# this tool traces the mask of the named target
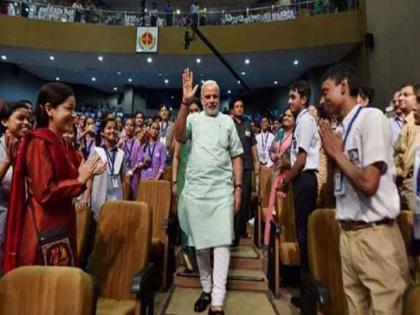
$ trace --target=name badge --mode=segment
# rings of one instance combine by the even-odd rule
[[[245,135],[246,137],[250,137],[251,136],[251,132],[249,131],[245,131]]]
[[[112,176],[111,180],[112,184],[112,188],[119,188],[118,177],[116,176]]]
[[[334,175],[334,183],[335,187],[334,194],[336,196],[341,196],[345,195],[344,177],[341,172],[337,170]]]

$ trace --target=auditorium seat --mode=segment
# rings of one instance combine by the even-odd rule
[[[272,172],[272,168],[262,167],[260,168],[259,183],[259,187],[258,191],[259,195],[259,203],[257,211],[256,222],[257,222],[256,227],[257,231],[256,234],[257,238],[256,243],[258,247],[261,247],[262,241],[262,237],[264,229],[264,225],[266,214],[268,210],[268,206],[271,188]]]
[[[309,308],[302,310],[303,313],[314,314],[318,311],[326,315],[343,315],[348,314],[347,306],[343,289],[341,266],[341,261],[339,249],[340,228],[335,218],[335,211],[332,209],[316,209],[310,216],[308,224],[308,252],[310,263],[311,275],[304,276],[303,280],[304,288],[302,294],[304,306]]]
[[[134,314],[138,315],[153,314],[153,291],[152,287],[153,271],[153,265],[149,264],[150,245],[152,232],[152,210],[146,203],[131,201],[113,201],[105,203],[101,209],[98,221],[94,246],[89,269],[91,273],[98,279],[101,292],[98,302],[97,315],[123,315]]]
[[[126,180],[122,182],[123,199],[126,200],[131,200],[131,188],[130,181]]]
[[[16,315],[20,314],[43,315],[90,315],[94,313],[96,301],[94,283],[90,275],[77,268],[65,267],[25,266],[13,270],[9,272],[0,279],[0,314]]]
[[[172,167],[166,167],[163,174],[162,175],[161,179],[163,180],[170,181],[171,183],[172,179]]]
[[[408,288],[405,294],[404,301],[403,315],[419,315],[420,313],[420,284],[418,284]]]
[[[271,287],[275,296],[279,296],[280,287],[280,283],[282,279],[281,270],[281,265],[291,267],[295,267],[300,266],[300,253],[296,235],[294,209],[293,198],[293,188],[291,187],[285,200],[278,198],[276,202],[276,217],[274,217],[271,226],[269,268],[271,269],[269,279]]]
[[[91,221],[93,216],[92,211],[88,208],[82,207],[77,202],[75,206],[76,216],[76,221],[77,243],[77,254],[80,262],[85,261],[86,249],[90,227]]]
[[[150,205],[153,215],[153,227],[151,249],[151,260],[157,263],[155,264],[161,267],[162,273],[162,284],[165,289],[167,289],[169,284],[169,279],[174,270],[174,237],[176,225],[175,224],[175,219],[171,210],[172,196],[172,189],[170,181],[160,180],[158,181],[141,181],[138,187],[137,196],[137,201],[142,201]]]

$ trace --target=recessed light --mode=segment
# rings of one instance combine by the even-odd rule
[[[132,78],[128,78],[128,82],[132,83],[131,82],[134,80]]]
[[[55,78],[56,81],[60,81],[60,78],[58,77]]]
[[[246,72],[241,72],[241,75],[245,76],[246,74]]]
[[[103,56],[99,56],[97,57],[98,61],[102,62],[104,59],[104,57]]]
[[[171,95],[171,99],[174,99],[176,97],[172,96]]]
[[[173,108],[171,107],[168,109],[171,111],[173,111]]]
[[[201,63],[201,59],[199,58],[197,58],[196,61],[197,64]]]
[[[278,81],[274,81],[274,84],[277,85],[278,83]]]
[[[96,77],[92,77],[91,79],[94,83],[96,81]]]
[[[169,82],[168,78],[167,80],[166,78],[164,81],[165,84],[168,84]]]
[[[245,64],[250,64],[250,59],[246,58],[248,59],[245,59]]]
[[[241,84],[241,81],[239,80],[236,82],[239,84]]]
[[[148,57],[147,60],[148,63],[152,63],[153,61],[152,57]]]
[[[227,93],[230,94],[231,94],[231,90],[228,90]]]
[[[116,87],[114,87],[113,90],[116,91],[119,89]]]
[[[159,73],[158,76],[161,77],[162,77],[162,73]]]
[[[121,75],[122,73],[123,72],[119,71],[118,70],[117,75]]]
[[[55,59],[55,57],[51,55],[50,57],[49,55],[49,60],[54,61]]]
[[[178,8],[176,11],[176,14],[178,14],[178,16],[181,12]]]
[[[7,60],[7,56],[5,55],[1,55],[1,59],[3,60]]]
[[[206,80],[201,80],[201,84],[203,84],[205,81]]]
[[[299,62],[296,58],[296,61],[295,59],[293,63],[296,67],[299,63]]]

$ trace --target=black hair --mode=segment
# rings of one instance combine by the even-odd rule
[[[198,97],[193,97],[193,98],[190,103],[191,104],[196,104],[200,109],[201,110],[202,110],[202,106],[201,101]]]
[[[49,118],[45,110],[45,106],[48,102],[52,108],[56,108],[64,102],[68,98],[75,95],[74,94],[73,90],[68,86],[64,84],[55,82],[53,83],[48,83],[42,86],[38,95],[37,103],[35,113],[36,118],[37,128],[42,128],[47,127],[49,122]],[[26,109],[27,107],[26,103],[25,105]]]
[[[369,100],[369,103],[372,104],[374,100],[375,94],[375,92],[373,88],[365,86],[363,86],[359,88],[359,90],[358,94],[362,97]]]
[[[159,107],[159,112],[164,106],[169,112],[169,107],[164,104],[160,104]]]
[[[333,80],[337,84],[341,83],[343,80],[347,80],[351,97],[357,97],[359,90],[360,85],[356,77],[354,68],[351,64],[345,63],[339,63],[330,67],[324,74],[322,78],[321,83],[329,79]]]
[[[140,114],[144,117],[142,118],[145,119],[145,116],[143,112],[142,111],[139,111],[135,112],[135,113],[133,117],[134,118],[139,114]]]
[[[234,107],[235,103],[240,101],[241,102],[244,104],[244,103],[243,99],[242,99],[238,97],[234,99],[229,103],[229,110],[232,110]]]
[[[4,103],[4,104],[0,109],[0,122],[2,122],[10,118],[10,117],[13,113],[15,111],[21,108],[28,109],[28,105],[23,102],[19,101],[20,102],[16,102]],[[4,134],[5,133],[7,128],[2,124],[4,123],[0,123],[0,136]]]
[[[23,99],[18,102],[23,103],[25,103],[26,104],[28,108],[32,109],[33,104],[32,103],[31,101],[26,99]]]
[[[310,105],[310,101],[311,93],[310,87],[308,82],[304,80],[298,80],[294,82],[289,86],[289,90],[297,92],[300,96],[301,97],[306,97],[306,102],[303,106],[307,107]]]

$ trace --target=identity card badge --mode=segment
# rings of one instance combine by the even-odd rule
[[[335,188],[334,195],[337,196],[341,196],[345,195],[344,177],[340,170],[336,170],[334,176],[334,182]]]

